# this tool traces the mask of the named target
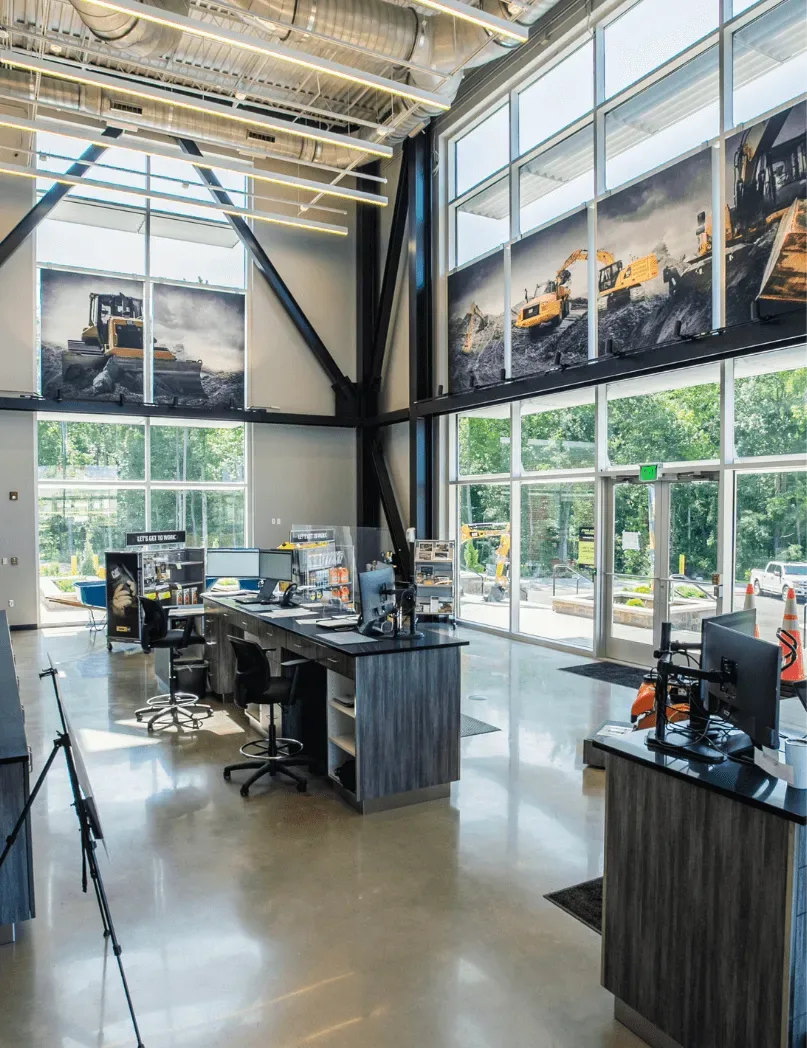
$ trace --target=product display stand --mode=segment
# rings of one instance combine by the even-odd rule
[[[289,546],[294,550],[293,573],[298,592],[305,601],[326,601],[336,599],[349,606],[353,604],[354,562],[353,545],[337,543],[337,529],[333,527],[293,526],[290,532]]]
[[[139,598],[146,597],[159,600],[170,606],[201,605],[201,595],[205,587],[205,552],[203,548],[183,548],[173,547],[161,549],[132,549],[106,552],[107,614],[107,648],[111,650],[113,641],[138,642],[140,638],[141,621]]]
[[[417,618],[424,622],[447,622],[455,627],[455,595],[454,591],[455,571],[455,544],[453,540],[419,540],[414,543],[415,584],[417,588],[416,608]]]
[[[57,672],[51,663],[50,668],[39,673],[40,679],[51,676],[60,716],[61,729],[58,733],[51,752],[6,843],[0,858],[1,867],[27,821],[34,802],[59,751],[64,752],[73,799],[73,803],[79,822],[82,857],[82,891],[87,893],[88,875],[93,884],[103,927],[103,936],[111,940],[114,955],[117,961],[122,984],[138,1048],[144,1048],[139,1029],[121,957],[122,949],[115,932],[111,912],[96,855],[97,842],[102,836],[92,800],[83,795],[69,729],[64,715],[56,679]]]

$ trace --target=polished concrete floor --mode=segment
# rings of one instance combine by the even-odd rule
[[[107,653],[103,638],[68,629],[13,634],[35,772],[41,768],[58,722],[50,685],[36,677],[49,652],[65,674],[60,684],[85,750],[109,848],[102,867],[146,1048],[502,1048],[628,1048],[642,1043],[612,1019],[612,998],[599,985],[599,936],[543,899],[544,893],[597,876],[602,871],[603,772],[581,768],[581,738],[606,717],[625,718],[632,692],[559,671],[582,659],[473,631],[463,657],[463,708],[502,730],[462,742],[462,777],[448,800],[363,818],[344,806],[323,781],[315,781],[305,797],[287,786],[257,787],[247,801],[220,774],[244,739],[239,721],[221,707],[199,732],[149,737],[131,715],[157,687],[150,658],[135,650]],[[22,927],[17,944],[0,948],[0,1045],[18,1048],[107,1048],[134,1045],[113,957],[106,950],[94,897],[81,895],[79,842],[63,764],[56,766],[38,799],[33,819],[38,917]]]

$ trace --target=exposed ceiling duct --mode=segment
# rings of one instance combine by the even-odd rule
[[[390,145],[406,137],[439,110],[427,103],[380,96],[380,92],[256,57],[243,50],[193,38],[175,28],[84,0],[54,0],[36,5],[38,17],[34,31],[26,0],[9,0],[20,15],[8,29],[8,42],[16,52],[58,55],[61,61],[79,62],[86,69],[138,80],[154,87],[200,94],[229,105],[304,119],[358,138]],[[202,25],[236,25],[239,33],[289,47],[433,93],[450,103],[456,95],[464,71],[508,53],[515,41],[464,19],[410,4],[376,0],[155,0],[148,5],[151,18],[155,9],[192,17]],[[109,90],[67,82],[54,77],[4,69],[0,73],[0,96],[74,112],[112,124],[124,122],[155,133],[199,139],[231,151],[260,153],[299,162],[346,169],[361,161],[356,151],[332,143],[307,140],[281,131],[267,135],[230,121]],[[518,22],[527,26],[542,16],[558,0],[537,0],[518,5]],[[509,19],[511,6],[501,0],[480,0],[479,9],[487,15]],[[73,22],[63,12],[73,10]]]

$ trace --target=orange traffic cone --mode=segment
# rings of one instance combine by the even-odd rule
[[[794,589],[790,587],[788,591],[782,628],[776,632],[782,651],[782,672],[781,677],[782,687],[781,691],[783,696],[801,695],[807,688],[805,673],[802,642],[798,619],[797,603]]]
[[[753,584],[749,582],[746,589],[744,605],[744,610],[756,610],[755,596]],[[760,635],[758,622],[755,621],[755,637],[759,639]]]

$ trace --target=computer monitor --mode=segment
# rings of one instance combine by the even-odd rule
[[[703,621],[701,665],[702,670],[719,671],[729,668],[733,676],[732,682],[722,685],[707,683],[705,690],[705,707],[708,714],[721,716],[745,735],[718,740],[721,750],[733,756],[752,753],[754,747],[778,748],[781,655],[779,646],[756,638],[739,630],[725,627],[716,617]]]
[[[261,549],[259,553],[259,577],[266,579],[273,579],[277,582],[291,582],[293,578],[293,550],[267,550]]]
[[[256,548],[212,548],[207,550],[206,575],[217,578],[230,577],[241,579],[261,578],[259,562],[260,551]]]
[[[385,567],[359,573],[359,592],[361,607],[362,625],[369,626],[373,621],[394,610],[395,604],[395,573],[393,567]]]
[[[754,637],[756,632],[756,609],[751,608],[717,616],[712,616],[702,621],[702,638],[703,636],[703,627],[707,622],[713,625],[719,625],[736,631],[746,635]]]

